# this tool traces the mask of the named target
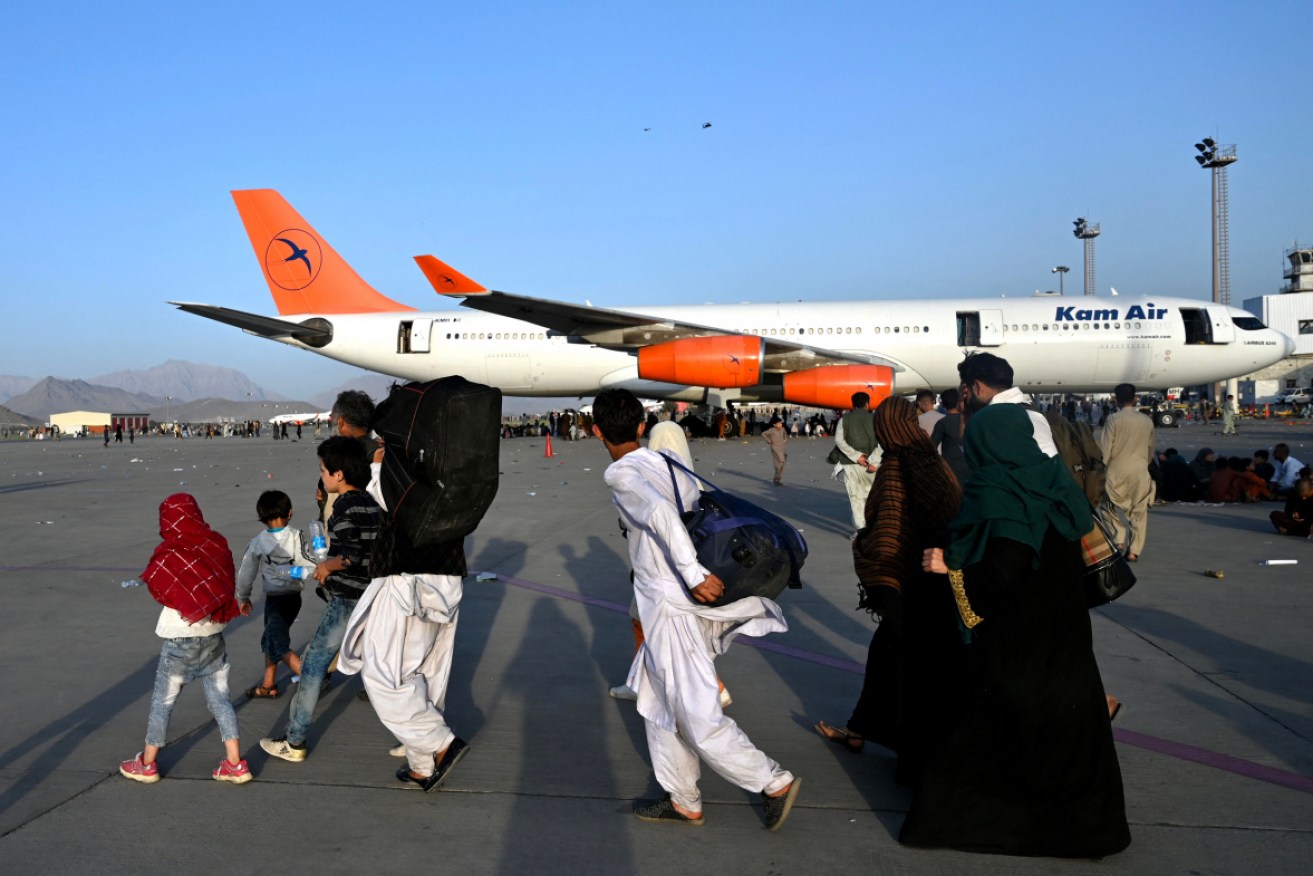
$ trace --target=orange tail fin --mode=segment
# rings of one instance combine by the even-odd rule
[[[232,191],[233,197],[280,315],[320,313],[334,314],[414,310],[381,294],[364,281],[334,249],[273,189]]]
[[[487,289],[444,263],[432,255],[414,256],[414,259],[436,292],[441,295],[470,295],[487,293]]]

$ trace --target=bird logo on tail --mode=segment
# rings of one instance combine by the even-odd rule
[[[293,291],[304,289],[314,281],[322,264],[320,245],[316,237],[303,229],[289,228],[275,234],[270,240],[265,253],[264,266],[269,279],[282,289]]]

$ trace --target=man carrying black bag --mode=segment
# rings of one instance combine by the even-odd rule
[[[496,493],[500,391],[455,377],[396,387],[375,413],[373,428],[384,443],[373,464],[370,492],[384,509],[384,522],[376,541],[371,570],[374,576],[348,623],[338,667],[345,674],[360,673],[378,718],[397,737],[408,763],[395,773],[397,780],[429,792],[441,786],[469,746],[450,729],[443,713],[466,566],[462,538],[474,530]]]

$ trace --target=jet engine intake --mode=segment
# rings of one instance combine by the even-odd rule
[[[638,376],[645,380],[718,388],[740,388],[758,384],[761,379],[765,342],[761,337],[740,335],[684,338],[641,348],[638,352]]]

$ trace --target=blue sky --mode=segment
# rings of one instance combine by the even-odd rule
[[[1240,161],[1230,169],[1232,301],[1279,289],[1285,247],[1313,240],[1313,179],[1306,159],[1313,127],[1307,104],[1306,3],[1132,3],[482,3],[91,4],[57,2],[11,6],[0,34],[6,208],[0,215],[0,279],[8,311],[0,374],[82,377],[179,358],[240,368],[264,387],[299,398],[348,380],[356,371],[168,308],[170,298],[275,313],[228,190],[276,187],[376,289],[416,307],[439,306],[410,256],[430,251],[491,288],[614,306],[653,303],[1022,295],[1056,285],[1051,266],[1069,264],[1068,288],[1080,291],[1081,247],[1070,231],[1077,215],[1102,224],[1097,246],[1099,290],[1206,298],[1211,294],[1209,176],[1190,158],[1199,137],[1237,144]]]

